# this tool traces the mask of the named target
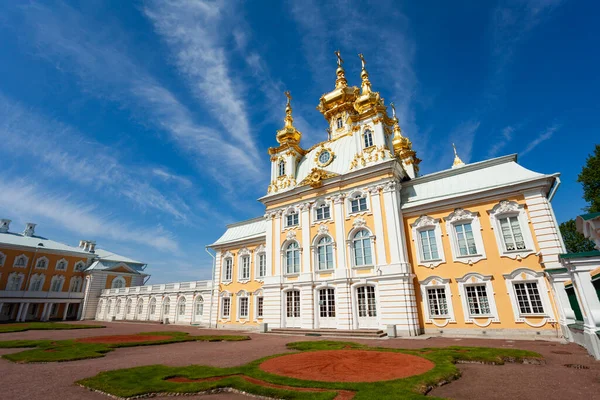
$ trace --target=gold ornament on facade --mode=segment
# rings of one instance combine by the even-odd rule
[[[339,50],[334,52],[337,58],[336,80],[334,90],[321,96],[317,109],[322,113],[327,121],[331,124],[332,119],[344,111],[351,116],[356,113],[353,106],[354,102],[359,95],[360,91],[357,87],[348,87],[342,60]]]
[[[368,73],[366,69],[366,62],[362,53],[358,55],[361,60],[362,65],[361,76],[361,94],[357,99],[354,104],[354,108],[360,115],[370,110],[374,109],[378,106],[382,105],[383,98],[381,100],[378,92],[373,92],[371,86]]]
[[[268,188],[267,193],[269,194],[273,193],[277,193],[278,191],[286,189],[290,187],[296,186],[296,180],[288,175],[282,175],[284,176],[279,176],[276,180],[272,181]]]
[[[329,148],[325,148],[323,144],[322,147],[315,153],[314,162],[321,167],[325,167],[332,163],[335,157],[335,153]],[[329,157],[326,162],[321,162],[320,157],[321,159],[321,154],[322,154],[325,152],[329,153]]]
[[[383,146],[373,146],[366,149],[362,152],[355,155],[354,159],[351,161],[349,169],[351,170],[356,168],[363,167],[370,163],[376,162],[388,158],[392,158],[391,152]]]
[[[338,176],[338,174],[331,172],[326,171],[315,167],[311,171],[307,176],[307,177],[302,180],[298,186],[302,186],[309,185],[314,188],[317,188],[322,186],[324,180]]]

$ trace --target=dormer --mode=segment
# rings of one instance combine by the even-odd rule
[[[6,233],[9,231],[11,220],[9,219],[0,219],[0,233]]]

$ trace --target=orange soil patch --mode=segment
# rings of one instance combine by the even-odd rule
[[[235,374],[231,375],[195,379],[191,379],[183,377],[175,377],[167,379],[167,381],[174,382],[183,383],[206,382],[211,382],[234,376],[240,377],[250,383],[261,386],[272,388],[303,392],[338,392],[334,400],[349,400],[353,399],[355,394],[354,391],[317,388],[296,387],[271,383],[244,375]]]
[[[260,368],[266,372],[298,379],[329,382],[372,382],[399,379],[424,373],[432,369],[436,365],[429,360],[416,356],[401,353],[359,350],[327,350],[325,351],[303,352],[269,359],[261,364]]]
[[[145,342],[172,339],[172,336],[164,335],[114,335],[110,336],[99,336],[77,339],[76,342],[89,343],[100,343],[104,344],[125,343]]]

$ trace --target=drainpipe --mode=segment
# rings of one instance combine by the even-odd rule
[[[212,266],[211,281],[211,289],[209,319],[209,328],[211,327],[212,321],[213,304],[214,296],[214,283],[216,264],[216,257],[209,250],[209,246],[205,247],[205,251],[210,255],[213,260]],[[215,328],[219,327],[218,326],[216,322],[215,324]]]
[[[33,267],[36,261],[37,253],[39,249],[40,244],[39,242],[34,253],[34,255],[32,259],[32,262],[30,266],[26,282],[24,289],[26,291],[28,291],[28,287],[30,280]],[[47,270],[49,270],[50,266],[48,261]]]

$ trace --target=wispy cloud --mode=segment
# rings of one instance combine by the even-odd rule
[[[523,156],[527,154],[533,150],[539,145],[543,142],[548,140],[560,129],[560,125],[555,124],[547,128],[528,144],[524,150],[520,152],[520,155]]]
[[[498,155],[512,140],[516,129],[514,126],[507,126],[502,129],[500,136],[497,140],[493,143],[488,152],[488,157],[494,157]]]
[[[474,120],[470,120],[461,123],[451,132],[450,137],[451,141],[456,145],[458,153],[463,162],[468,163],[471,161],[472,155],[472,151],[477,131],[480,125],[480,121]],[[447,154],[450,156],[444,159],[450,160],[453,154],[448,148]],[[451,164],[449,163],[441,168],[447,168]]]
[[[22,219],[26,218],[34,221],[39,218],[49,221],[67,230],[87,238],[104,238],[112,240],[131,242],[141,245],[156,248],[162,251],[177,252],[179,247],[172,234],[160,226],[152,228],[140,228],[117,220],[109,215],[103,215],[95,206],[72,200],[68,195],[46,191],[33,184],[27,183],[24,179],[18,180],[6,180],[0,177],[0,209],[12,215],[18,215]]]

